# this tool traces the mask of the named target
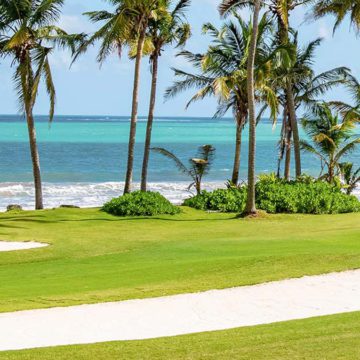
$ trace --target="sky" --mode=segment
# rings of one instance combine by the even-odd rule
[[[96,46],[83,56],[69,69],[71,58],[68,52],[54,52],[51,62],[57,94],[56,115],[117,115],[126,116],[130,115],[134,63],[127,58],[125,53],[121,60],[115,53],[100,68],[96,60],[97,49]],[[293,27],[299,30],[300,41],[304,44],[319,37],[324,39],[321,47],[317,50],[315,68],[318,73],[339,66],[348,66],[359,79],[360,77],[360,39],[350,27],[348,21],[344,23],[334,36],[332,35],[333,18],[326,18],[313,22],[304,20],[309,9],[302,8],[293,13],[290,20]],[[178,50],[167,48],[160,60],[159,83],[156,116],[213,116],[216,106],[216,100],[211,98],[194,104],[186,111],[185,104],[194,93],[192,90],[164,103],[163,93],[175,81],[171,67],[192,71],[191,67],[184,59],[175,56]],[[203,23],[211,22],[218,26],[222,23],[216,8],[221,0],[194,0],[188,12],[188,19],[192,27],[193,35],[185,49],[195,52],[203,52],[209,43],[209,38],[201,33]],[[96,29],[82,14],[87,11],[107,8],[106,2],[99,0],[65,0],[60,26],[70,33],[86,32],[91,33]],[[13,71],[8,61],[0,61],[0,114],[15,114],[19,111],[12,80]],[[148,59],[144,58],[142,66],[141,88],[139,100],[139,115],[143,116],[147,115],[148,110],[151,75]],[[48,101],[42,86],[35,110],[35,114],[48,114]],[[349,100],[345,90],[340,88],[328,95],[328,99]],[[245,11],[242,16],[249,17]]]

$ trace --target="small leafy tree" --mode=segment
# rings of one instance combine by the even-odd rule
[[[188,186],[189,191],[192,187],[195,187],[197,194],[201,194],[201,186],[203,178],[208,174],[210,170],[214,160],[215,154],[216,149],[211,145],[205,145],[199,147],[196,157],[189,159],[189,165],[187,166],[173,153],[163,148],[156,147],[151,149],[154,151],[165,156],[173,161],[178,169],[184,174],[191,178],[194,181]]]
[[[360,167],[356,170],[355,171],[354,164],[349,162],[344,162],[346,163],[341,163],[339,164],[340,172],[344,181],[346,185],[346,191],[348,195],[352,195],[350,194],[355,190],[357,186],[360,181]]]
[[[322,172],[320,176],[325,179],[330,183],[334,182],[336,176],[339,172],[340,168],[340,162],[343,157],[355,150],[357,145],[360,144],[360,137],[354,137],[354,129],[359,119],[351,117],[349,113],[339,113],[333,111],[330,104],[326,103],[318,103],[313,105],[310,111],[302,121],[302,125],[306,133],[312,139],[313,145],[306,141],[301,141],[302,149],[315,155],[320,158],[322,165]],[[327,172],[323,174],[325,168]]]

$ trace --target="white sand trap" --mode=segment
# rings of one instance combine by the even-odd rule
[[[48,246],[48,244],[41,243],[35,242],[12,242],[0,241],[0,252],[4,252],[20,250],[26,250],[31,249],[40,248]]]
[[[269,283],[260,285],[157,298],[91,305],[88,305],[0,314],[0,350],[9,350],[62,345],[92,343],[119,340],[129,340],[153,338],[248,326],[348,312],[360,310],[360,270],[301,278]]]

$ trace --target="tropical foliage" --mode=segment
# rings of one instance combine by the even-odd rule
[[[335,178],[340,172],[340,163],[343,158],[353,152],[360,143],[360,137],[354,136],[353,131],[359,119],[351,117],[349,113],[339,113],[332,110],[329,104],[325,103],[318,103],[313,105],[310,111],[302,121],[304,129],[311,140],[312,144],[304,139],[301,144],[303,150],[311,153],[318,157],[321,161],[322,167],[322,172],[320,176],[325,179],[330,183],[334,182]]]
[[[173,161],[180,172],[189,177],[194,181],[188,187],[189,191],[193,187],[195,187],[197,194],[201,194],[201,186],[203,178],[207,175],[213,163],[215,155],[215,148],[211,145],[205,145],[200,147],[199,148],[196,157],[189,159],[189,165],[187,166],[173,153],[163,148],[152,148],[152,150],[164,156]]]
[[[219,30],[210,23],[203,25],[203,31],[212,37],[212,42],[205,54],[197,54],[187,51],[183,51],[179,54],[193,65],[195,72],[188,72],[178,69],[174,69],[175,75],[178,79],[166,92],[167,99],[191,88],[197,89],[196,94],[188,101],[187,107],[194,102],[212,96],[217,97],[218,107],[214,117],[223,117],[230,109],[233,114],[236,126],[236,133],[234,163],[231,181],[236,185],[239,181],[239,175],[241,154],[242,132],[248,121],[248,115],[249,111],[247,85],[247,59],[252,29],[252,22],[247,23],[239,16],[235,14],[234,20],[225,23]],[[268,40],[271,32],[271,23],[266,15],[261,18],[259,26],[257,52],[255,60],[256,96],[257,103],[261,105],[266,104],[271,110],[272,117],[275,118],[278,110],[278,103],[276,94],[272,87],[272,61],[275,51]]]
[[[102,207],[102,211],[103,211],[116,216],[153,216],[165,214],[174,215],[180,213],[180,209],[172,204],[160,194],[155,192],[147,192],[137,191],[130,194],[125,194],[125,195],[111,200]]]
[[[345,162],[347,163],[341,163],[339,164],[340,172],[344,182],[345,182],[346,193],[349,195],[356,189],[358,183],[360,183],[360,166],[358,169],[354,169],[354,164],[349,162]]]
[[[327,214],[356,212],[360,212],[360,203],[356,197],[347,195],[342,192],[340,184],[329,184],[323,181],[314,179],[310,177],[301,177],[294,181],[289,181],[278,178],[275,174],[269,175],[261,175],[256,185],[256,207],[269,213],[292,213],[315,214]],[[203,210],[242,213],[245,207],[247,192],[246,185],[239,187],[231,187],[227,189],[221,189],[210,192],[203,191],[199,195],[185,200],[184,205]]]

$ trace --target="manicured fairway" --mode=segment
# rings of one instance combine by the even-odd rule
[[[281,215],[252,220],[237,219],[232,214],[209,214],[184,208],[183,214],[152,219],[125,219],[109,216],[96,209],[84,210],[68,209],[0,215],[0,240],[29,240],[46,242],[52,245],[45,248],[0,254],[0,312],[127,299],[149,297],[219,288],[224,288],[287,278],[356,268],[360,268],[360,214],[329,216],[299,216]]]
[[[360,356],[360,313],[350,313],[348,314],[261,326],[224,331],[142,341],[109,343],[79,346],[38,349],[28,351],[0,353],[0,360],[87,360],[91,359],[104,360],[154,359],[175,360],[179,359],[196,360],[204,359],[277,360],[358,360]]]

